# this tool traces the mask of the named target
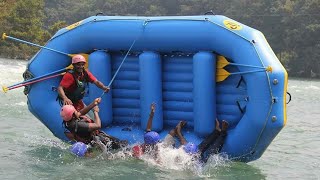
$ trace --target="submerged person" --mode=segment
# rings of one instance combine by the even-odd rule
[[[102,131],[100,131],[101,127],[101,121],[99,115],[99,109],[98,105],[101,101],[101,98],[97,98],[90,104],[78,112],[72,105],[64,105],[61,109],[60,114],[63,120],[64,127],[70,132],[65,132],[66,136],[71,140],[79,142],[82,142],[90,145],[99,147],[103,152],[106,148],[111,149],[118,149],[127,146],[127,141],[116,138],[107,134]],[[92,109],[93,111],[95,121],[85,115]]]
[[[220,129],[220,124],[218,120],[216,118],[216,126],[214,131],[201,142],[198,146],[191,142],[187,143],[184,148],[187,153],[199,155],[199,159],[202,163],[206,163],[208,159],[211,155],[220,153],[221,150],[223,146],[225,139],[227,135],[228,122],[224,120],[222,120],[222,125]]]
[[[135,157],[139,157],[143,154],[148,153],[148,154],[153,156],[153,158],[157,159],[158,155],[158,149],[157,144],[160,140],[160,136],[157,132],[153,131],[152,130],[152,123],[155,111],[156,106],[154,102],[150,106],[150,112],[147,124],[146,132],[144,135],[144,143],[140,145],[137,145],[132,148],[132,155]]]
[[[163,147],[170,147],[168,146],[174,147],[176,143],[175,137],[179,138],[180,144],[183,148],[185,152],[193,156],[202,163],[206,163],[209,157],[214,154],[218,154],[223,146],[225,139],[227,135],[228,122],[224,120],[222,121],[222,125],[220,129],[220,124],[218,120],[216,120],[216,127],[214,131],[208,136],[198,145],[197,145],[192,142],[187,142],[181,131],[184,126],[186,125],[186,121],[180,121],[176,127],[170,131],[163,141]],[[133,156],[137,157],[141,156],[144,152],[144,149],[139,147],[140,146],[136,146],[134,147],[133,148]],[[159,163],[159,158],[158,161]]]
[[[174,147],[176,146],[176,142],[175,138],[176,136],[179,140],[181,146],[185,146],[188,142],[187,141],[183,135],[181,131],[182,129],[187,123],[186,121],[180,121],[175,128],[169,131],[169,132],[164,139],[162,143],[163,147]]]
[[[84,96],[86,87],[89,82],[94,84],[98,87],[106,92],[107,92],[111,89],[107,86],[106,86],[95,77],[90,71],[85,69],[85,67],[86,59],[81,55],[80,54],[73,56],[72,59],[73,70],[66,72],[66,73],[63,77],[57,90],[59,95],[59,99],[63,101],[63,105],[73,105],[77,111],[79,111],[84,108],[84,104],[82,100]]]
[[[132,154],[133,156],[138,158],[139,157],[143,154],[148,154],[150,155],[159,162],[158,155],[158,144],[160,141],[160,136],[157,132],[153,131],[152,130],[152,126],[153,118],[155,111],[155,107],[156,109],[155,103],[152,103],[150,107],[150,113],[147,124],[146,132],[144,136],[144,143],[140,145],[137,145],[132,148]],[[168,133],[162,143],[164,147],[174,146],[175,142],[175,137],[178,137],[179,140],[181,145],[183,145],[187,144],[187,142],[183,135],[182,136],[181,129],[186,125],[186,121],[180,121],[177,126]]]

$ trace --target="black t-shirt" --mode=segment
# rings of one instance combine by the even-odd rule
[[[91,119],[90,119],[85,116],[81,116],[80,119],[70,121],[65,124],[67,129],[71,132],[76,134],[78,136],[85,139],[91,139],[91,133],[92,133],[89,129],[89,123],[93,123]]]

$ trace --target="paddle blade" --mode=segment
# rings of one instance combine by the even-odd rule
[[[225,57],[221,56],[217,56],[217,69],[221,69],[228,65],[229,64],[230,64]]]
[[[217,69],[216,76],[216,82],[220,82],[225,80],[230,74],[229,72],[224,69]]]
[[[5,94],[9,89],[8,87],[2,86],[2,89]]]
[[[7,37],[6,33],[3,33],[2,35],[2,39],[5,40]]]

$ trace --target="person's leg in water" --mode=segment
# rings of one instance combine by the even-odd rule
[[[107,134],[102,131],[98,131],[100,132],[96,135],[98,136],[100,141],[108,148],[113,149],[117,149],[126,147],[128,145],[128,141],[126,140],[121,140],[117,138]]]
[[[181,144],[181,141],[179,136],[181,136],[182,136],[181,131],[181,129],[188,123],[185,121],[180,121],[174,129],[171,129],[169,133],[168,133],[163,141],[163,147],[175,146],[175,141],[174,137],[178,136],[179,139]],[[178,131],[179,131],[179,135],[178,135]]]
[[[210,156],[210,155],[214,154],[218,154],[221,150],[223,146],[225,139],[227,135],[227,131],[228,125],[229,125],[227,121],[223,120],[222,122],[222,126],[221,131],[219,135],[215,141],[210,145],[207,151],[207,156],[204,158],[203,159],[204,162],[208,162],[207,161]]]
[[[187,142],[185,138],[182,134],[181,129],[188,123],[185,121],[180,121],[176,127],[175,130],[176,130],[176,134],[179,140],[181,145],[183,145],[187,144]]]
[[[206,151],[213,142],[219,137],[221,130],[219,126],[220,126],[219,122],[216,118],[215,129],[215,130],[207,137],[200,143],[198,147],[199,147],[199,152],[202,154]]]

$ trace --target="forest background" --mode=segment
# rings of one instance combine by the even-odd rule
[[[0,0],[0,34],[6,32],[8,35],[19,38],[38,44],[43,45],[60,29],[83,19],[101,12],[105,15],[123,15],[146,16],[181,15],[202,15],[211,10],[216,14],[223,15],[261,31],[266,37],[270,45],[279,59],[288,71],[290,76],[301,77],[316,77],[320,78],[320,0],[209,0],[71,0],[67,1],[63,0]],[[0,40],[0,57],[19,59],[30,59],[39,49],[28,45],[15,42]]]

